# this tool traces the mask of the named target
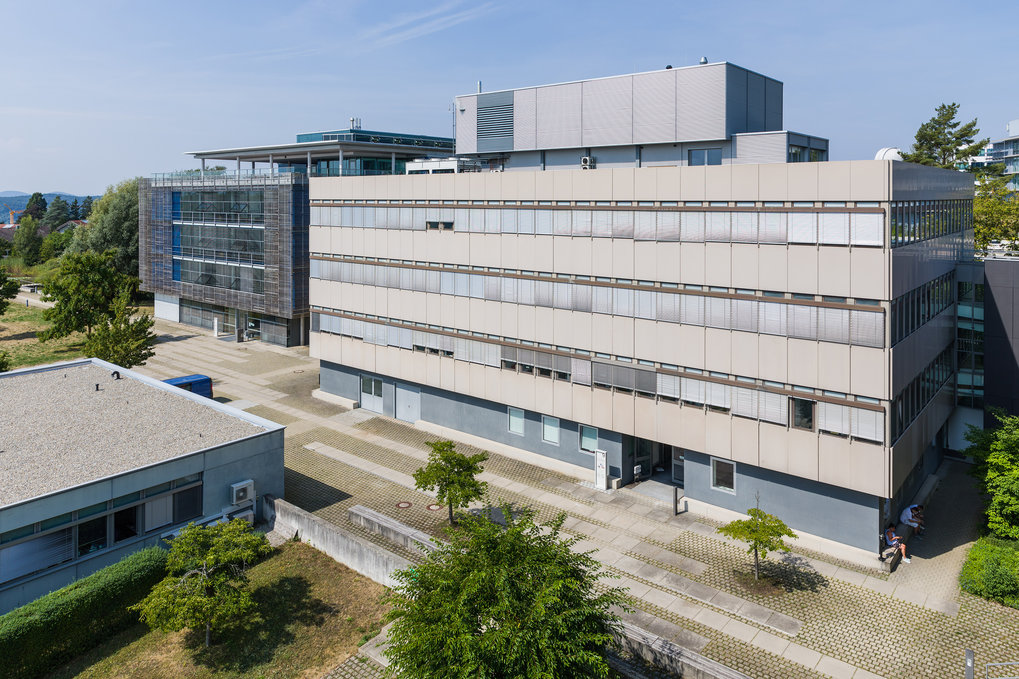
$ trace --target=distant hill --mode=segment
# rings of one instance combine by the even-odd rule
[[[16,191],[4,191],[0,193],[0,223],[7,223],[9,215],[9,209],[22,210],[27,206],[30,194]],[[84,200],[85,196],[79,196],[67,193],[57,192],[50,192],[42,194],[48,203],[58,196],[70,203],[77,199],[79,204]],[[101,195],[92,196],[93,200],[97,200]]]

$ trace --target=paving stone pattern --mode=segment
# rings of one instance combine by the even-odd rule
[[[964,648],[976,649],[978,663],[1019,660],[1019,612],[959,592],[955,584],[959,566],[974,532],[969,517],[976,501],[959,468],[953,469],[927,509],[932,535],[912,548],[917,558],[887,578],[824,560],[823,555],[795,553],[798,566],[769,559],[766,567],[786,584],[786,591],[770,595],[746,590],[740,582],[751,562],[744,549],[718,537],[711,522],[687,515],[673,516],[669,506],[625,489],[612,493],[598,492],[566,476],[492,452],[484,468],[491,487],[490,503],[504,500],[534,508],[542,521],[566,511],[564,529],[600,554],[617,574],[625,575],[638,610],[707,642],[699,652],[754,677],[961,677]],[[265,416],[288,420],[285,455],[287,500],[397,552],[400,548],[349,523],[345,510],[359,503],[436,536],[443,535],[445,510],[428,511],[433,497],[392,481],[409,476],[420,465],[432,435],[386,418],[346,409],[311,398],[317,366],[304,349],[283,349],[253,342],[239,345],[195,334],[192,329],[159,321],[156,328],[179,340],[158,344],[155,357],[139,370],[158,378],[201,372],[213,376],[216,393]],[[378,677],[378,670],[356,656],[331,673],[331,677]],[[801,624],[794,636],[766,625],[775,613]],[[338,450],[346,462],[320,453]],[[478,449],[459,442],[459,451],[470,453]],[[395,506],[402,500],[412,503],[408,509]],[[894,595],[918,591],[922,596]]]

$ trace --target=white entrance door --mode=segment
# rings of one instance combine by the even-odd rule
[[[420,391],[418,387],[411,386],[397,383],[396,388],[396,417],[401,420],[412,423],[420,420]]]
[[[361,394],[360,403],[361,407],[367,410],[381,414],[383,413],[382,383],[382,379],[366,376],[361,376]]]

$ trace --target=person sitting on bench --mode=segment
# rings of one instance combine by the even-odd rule
[[[884,533],[884,538],[887,545],[892,548],[898,551],[901,551],[902,557],[902,561],[905,563],[910,563],[910,559],[906,553],[906,547],[900,536],[895,533],[894,525],[889,523]]]
[[[923,510],[923,505],[911,505],[902,510],[900,517],[901,522],[914,528],[917,535],[922,535],[924,531]]]

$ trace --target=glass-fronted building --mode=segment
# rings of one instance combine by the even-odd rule
[[[308,176],[372,176],[405,173],[408,160],[449,155],[453,150],[453,139],[350,129],[296,135],[298,143],[196,152],[190,154],[201,161],[202,169],[154,175],[140,184],[140,276],[143,290],[154,292],[156,317],[205,328],[240,340],[255,339],[286,346],[307,344],[309,335],[309,251],[308,240],[309,213]],[[235,168],[206,169],[207,160],[233,160]]]

